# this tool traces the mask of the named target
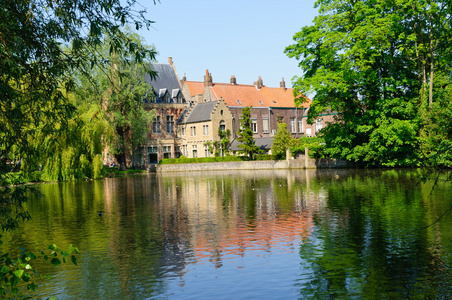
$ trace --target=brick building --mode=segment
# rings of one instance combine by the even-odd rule
[[[315,136],[317,131],[326,126],[327,122],[333,122],[333,114],[325,114],[321,116],[312,124],[307,124],[307,111],[312,101],[305,97],[301,107],[296,107],[294,103],[293,89],[287,88],[283,77],[279,88],[274,88],[265,86],[261,77],[252,85],[241,84],[237,84],[237,79],[232,75],[229,83],[213,83],[212,76],[206,69],[206,74],[203,82],[187,81],[185,76],[181,82],[182,86],[182,91],[186,99],[190,101],[194,104],[201,103],[223,99],[232,114],[232,134],[234,139],[240,127],[240,121],[243,107],[252,106],[251,112],[252,126],[256,143],[259,143],[258,139],[264,138],[266,142],[260,143],[269,146],[268,138],[272,138],[276,132],[278,123],[284,122],[294,138],[298,138],[304,136]]]
[[[150,129],[146,143],[141,148],[135,159],[137,165],[146,168],[151,164],[155,163],[164,158],[178,158],[181,154],[181,147],[184,142],[177,134],[177,121],[189,106],[189,102],[185,98],[182,92],[180,81],[172,60],[170,57],[167,64],[159,63],[153,64],[153,68],[158,74],[157,78],[153,80],[147,74],[144,80],[152,86],[154,93],[153,97],[148,97],[144,105],[146,110],[154,110],[156,116]]]

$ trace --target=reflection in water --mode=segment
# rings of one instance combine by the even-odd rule
[[[130,299],[287,298],[447,298],[451,293],[450,256],[452,252],[452,220],[447,217],[429,227],[451,204],[451,188],[449,184],[432,189],[432,182],[422,183],[416,171],[298,170],[294,171],[227,171],[220,173],[149,174],[124,178],[109,178],[104,180],[40,185],[44,197],[31,199],[27,206],[34,220],[6,237],[4,250],[17,249],[18,245],[33,249],[41,249],[54,242],[64,247],[72,242],[82,250],[79,267],[67,266],[55,268],[44,265],[38,267],[55,278],[39,291],[47,297],[54,296],[60,299]]]

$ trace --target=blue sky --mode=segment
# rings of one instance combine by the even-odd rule
[[[196,81],[202,81],[207,68],[212,75],[214,82],[229,82],[231,75],[235,75],[239,84],[252,84],[260,75],[265,85],[272,87],[279,87],[279,83],[284,76],[287,87],[292,87],[291,79],[296,75],[301,75],[297,60],[288,58],[284,53],[285,47],[293,43],[293,35],[305,25],[310,25],[317,11],[314,7],[315,0],[259,0],[231,0],[227,1],[209,0],[161,0],[155,6],[152,1],[141,2],[146,8],[148,12],[147,17],[156,22],[149,31],[144,30],[140,32],[148,44],[153,44],[159,53],[158,62],[167,63],[168,57],[172,57],[181,78],[186,74],[187,80]]]

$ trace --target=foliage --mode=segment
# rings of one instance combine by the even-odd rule
[[[235,156],[213,157],[188,158],[184,156],[182,156],[179,158],[163,159],[159,161],[159,164],[172,164],[193,163],[198,163],[217,162],[221,162],[240,161],[244,161],[246,157]]]
[[[0,177],[2,187],[0,189],[0,224],[2,232],[14,229],[18,227],[20,222],[27,221],[31,219],[29,212],[23,209],[23,205],[27,200],[30,193],[38,193],[33,187],[22,185],[13,185],[17,183],[17,179],[10,175],[6,175]]]
[[[307,146],[309,150],[308,153],[309,157],[312,158],[326,158],[323,139],[318,137],[302,137],[296,140],[293,140],[291,147],[291,152],[292,156],[295,156],[299,154],[303,154],[305,153],[305,149]]]
[[[100,174],[99,157],[95,147],[90,147],[90,151],[78,152],[73,143],[77,140],[73,135],[79,128],[80,118],[74,118],[76,109],[73,102],[68,99],[69,92],[73,91],[77,83],[74,75],[82,74],[92,83],[91,71],[96,67],[106,73],[113,67],[116,61],[110,60],[97,50],[105,43],[109,54],[115,53],[131,62],[138,63],[155,57],[155,50],[146,48],[138,44],[125,33],[125,25],[130,24],[137,29],[152,23],[144,17],[145,11],[136,9],[137,5],[136,1],[76,0],[47,1],[39,0],[5,0],[0,2],[0,95],[0,198],[1,222],[10,228],[17,227],[20,221],[28,220],[29,216],[22,205],[27,198],[25,192],[27,187],[15,186],[9,173],[20,164],[25,175],[39,168],[41,153],[60,153],[49,157],[48,163],[59,167],[58,178],[70,178],[80,172],[86,172],[91,158],[95,166],[91,171],[94,177]],[[20,261],[8,259],[4,254],[0,263],[0,269],[4,280],[2,286],[11,282],[18,283],[17,278],[27,279],[20,269],[16,269],[10,274],[11,266]],[[87,142],[86,137],[92,134],[88,128],[78,140]],[[64,169],[66,163],[77,164],[78,160],[78,164],[75,170]],[[103,36],[111,37],[109,41],[104,41]],[[109,82],[114,80],[108,76]],[[88,153],[94,154],[88,158]]]
[[[336,123],[328,125],[321,133],[325,140],[327,153],[332,157],[348,159],[366,165],[401,166],[419,165],[420,133],[425,125],[421,120],[424,111],[433,109],[433,103],[439,99],[442,92],[450,83],[451,55],[449,37],[452,29],[449,18],[451,9],[450,3],[443,1],[420,1],[402,0],[395,3],[381,0],[352,2],[340,0],[321,0],[316,3],[320,14],[313,20],[313,25],[304,27],[294,37],[295,43],[285,49],[286,54],[299,60],[299,65],[304,75],[295,79],[294,88],[296,95],[316,93],[307,116],[311,123],[323,111],[337,111]]]
[[[273,159],[272,155],[268,154],[259,154],[255,155],[255,160],[260,161],[271,160]]]
[[[0,297],[3,299],[29,299],[19,289],[25,287],[28,290],[34,291],[38,288],[37,281],[39,278],[42,282],[45,278],[34,270],[32,264],[37,260],[41,258],[50,262],[54,267],[62,263],[60,262],[66,263],[69,257],[73,265],[77,265],[76,257],[73,253],[77,254],[80,253],[78,249],[70,244],[67,250],[61,250],[54,244],[48,247],[49,251],[45,252],[41,250],[39,254],[35,254],[32,252],[27,252],[24,248],[20,247],[21,253],[17,258],[13,258],[9,253],[4,253],[0,252]],[[0,245],[2,236],[0,235]],[[50,278],[48,275],[46,278]]]
[[[251,120],[251,107],[246,107],[242,109],[242,115],[240,119],[240,128],[237,134],[238,134],[237,139],[240,143],[238,146],[247,157],[252,160],[255,154],[261,153],[261,149],[255,145],[255,141],[253,136],[253,132],[251,128],[252,121]]]
[[[222,130],[221,127],[218,130],[218,134],[220,138],[220,142],[219,140],[218,145],[216,148],[218,149],[218,155],[217,155],[217,152],[216,155],[217,156],[222,156],[228,155],[229,151],[230,140],[229,140],[231,133],[229,129],[225,130]]]
[[[273,138],[271,149],[273,157],[275,160],[279,160],[286,159],[286,151],[290,146],[290,142],[291,144],[292,137],[290,133],[287,128],[287,124],[285,123],[279,123],[278,126],[275,136]]]
[[[421,133],[421,154],[424,161],[424,166],[443,167],[452,167],[452,128],[450,121],[452,118],[452,103],[450,100],[450,91],[448,91],[447,96],[432,104],[432,109],[425,114],[423,129]]]

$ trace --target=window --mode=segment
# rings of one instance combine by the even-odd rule
[[[219,129],[222,131],[225,131],[226,129],[226,125],[225,127],[224,121],[220,121]]]
[[[277,120],[278,123],[283,123],[284,120],[283,117],[278,117]]]
[[[258,132],[257,129],[257,119],[251,119],[251,131],[252,129],[253,133],[257,133]]]
[[[241,101],[239,100],[237,100],[238,104],[241,105],[242,105]]]
[[[298,120],[298,132],[301,133],[303,132],[303,123],[302,119],[300,120]]]
[[[170,134],[174,133],[174,116],[168,116],[166,117],[167,121],[166,123],[167,127],[167,133],[171,133]]]
[[[210,157],[210,155],[209,146],[207,145],[205,145],[205,157]]]
[[[264,106],[263,105],[263,102],[261,101],[259,101],[260,105]]]
[[[194,126],[192,126],[190,127],[191,131],[191,136],[196,136],[196,127]]]
[[[311,128],[307,128],[306,131],[306,136],[311,137],[312,133],[311,135]]]
[[[295,118],[290,118],[290,131],[291,133],[295,133],[296,132],[295,123]]]
[[[185,130],[185,126],[182,126],[181,128],[181,132],[182,136],[185,136],[186,135]]]
[[[157,153],[157,146],[150,146],[152,147],[148,147],[148,153]]]
[[[193,145],[192,148],[193,159],[194,158],[198,157],[197,156],[197,145]]]
[[[208,125],[203,125],[203,135],[208,135],[209,134]]]
[[[221,110],[220,113],[220,115],[223,115],[223,110]]]
[[[316,122],[316,131],[319,131],[323,128],[322,119],[317,119]]]
[[[171,146],[163,146],[163,152],[164,158],[171,158]]]
[[[266,119],[263,119],[262,121],[263,129],[263,133],[268,133],[269,131],[269,123],[268,121],[270,120]]]
[[[153,133],[158,133],[162,132],[160,130],[160,116],[156,116],[156,117],[153,123]]]

